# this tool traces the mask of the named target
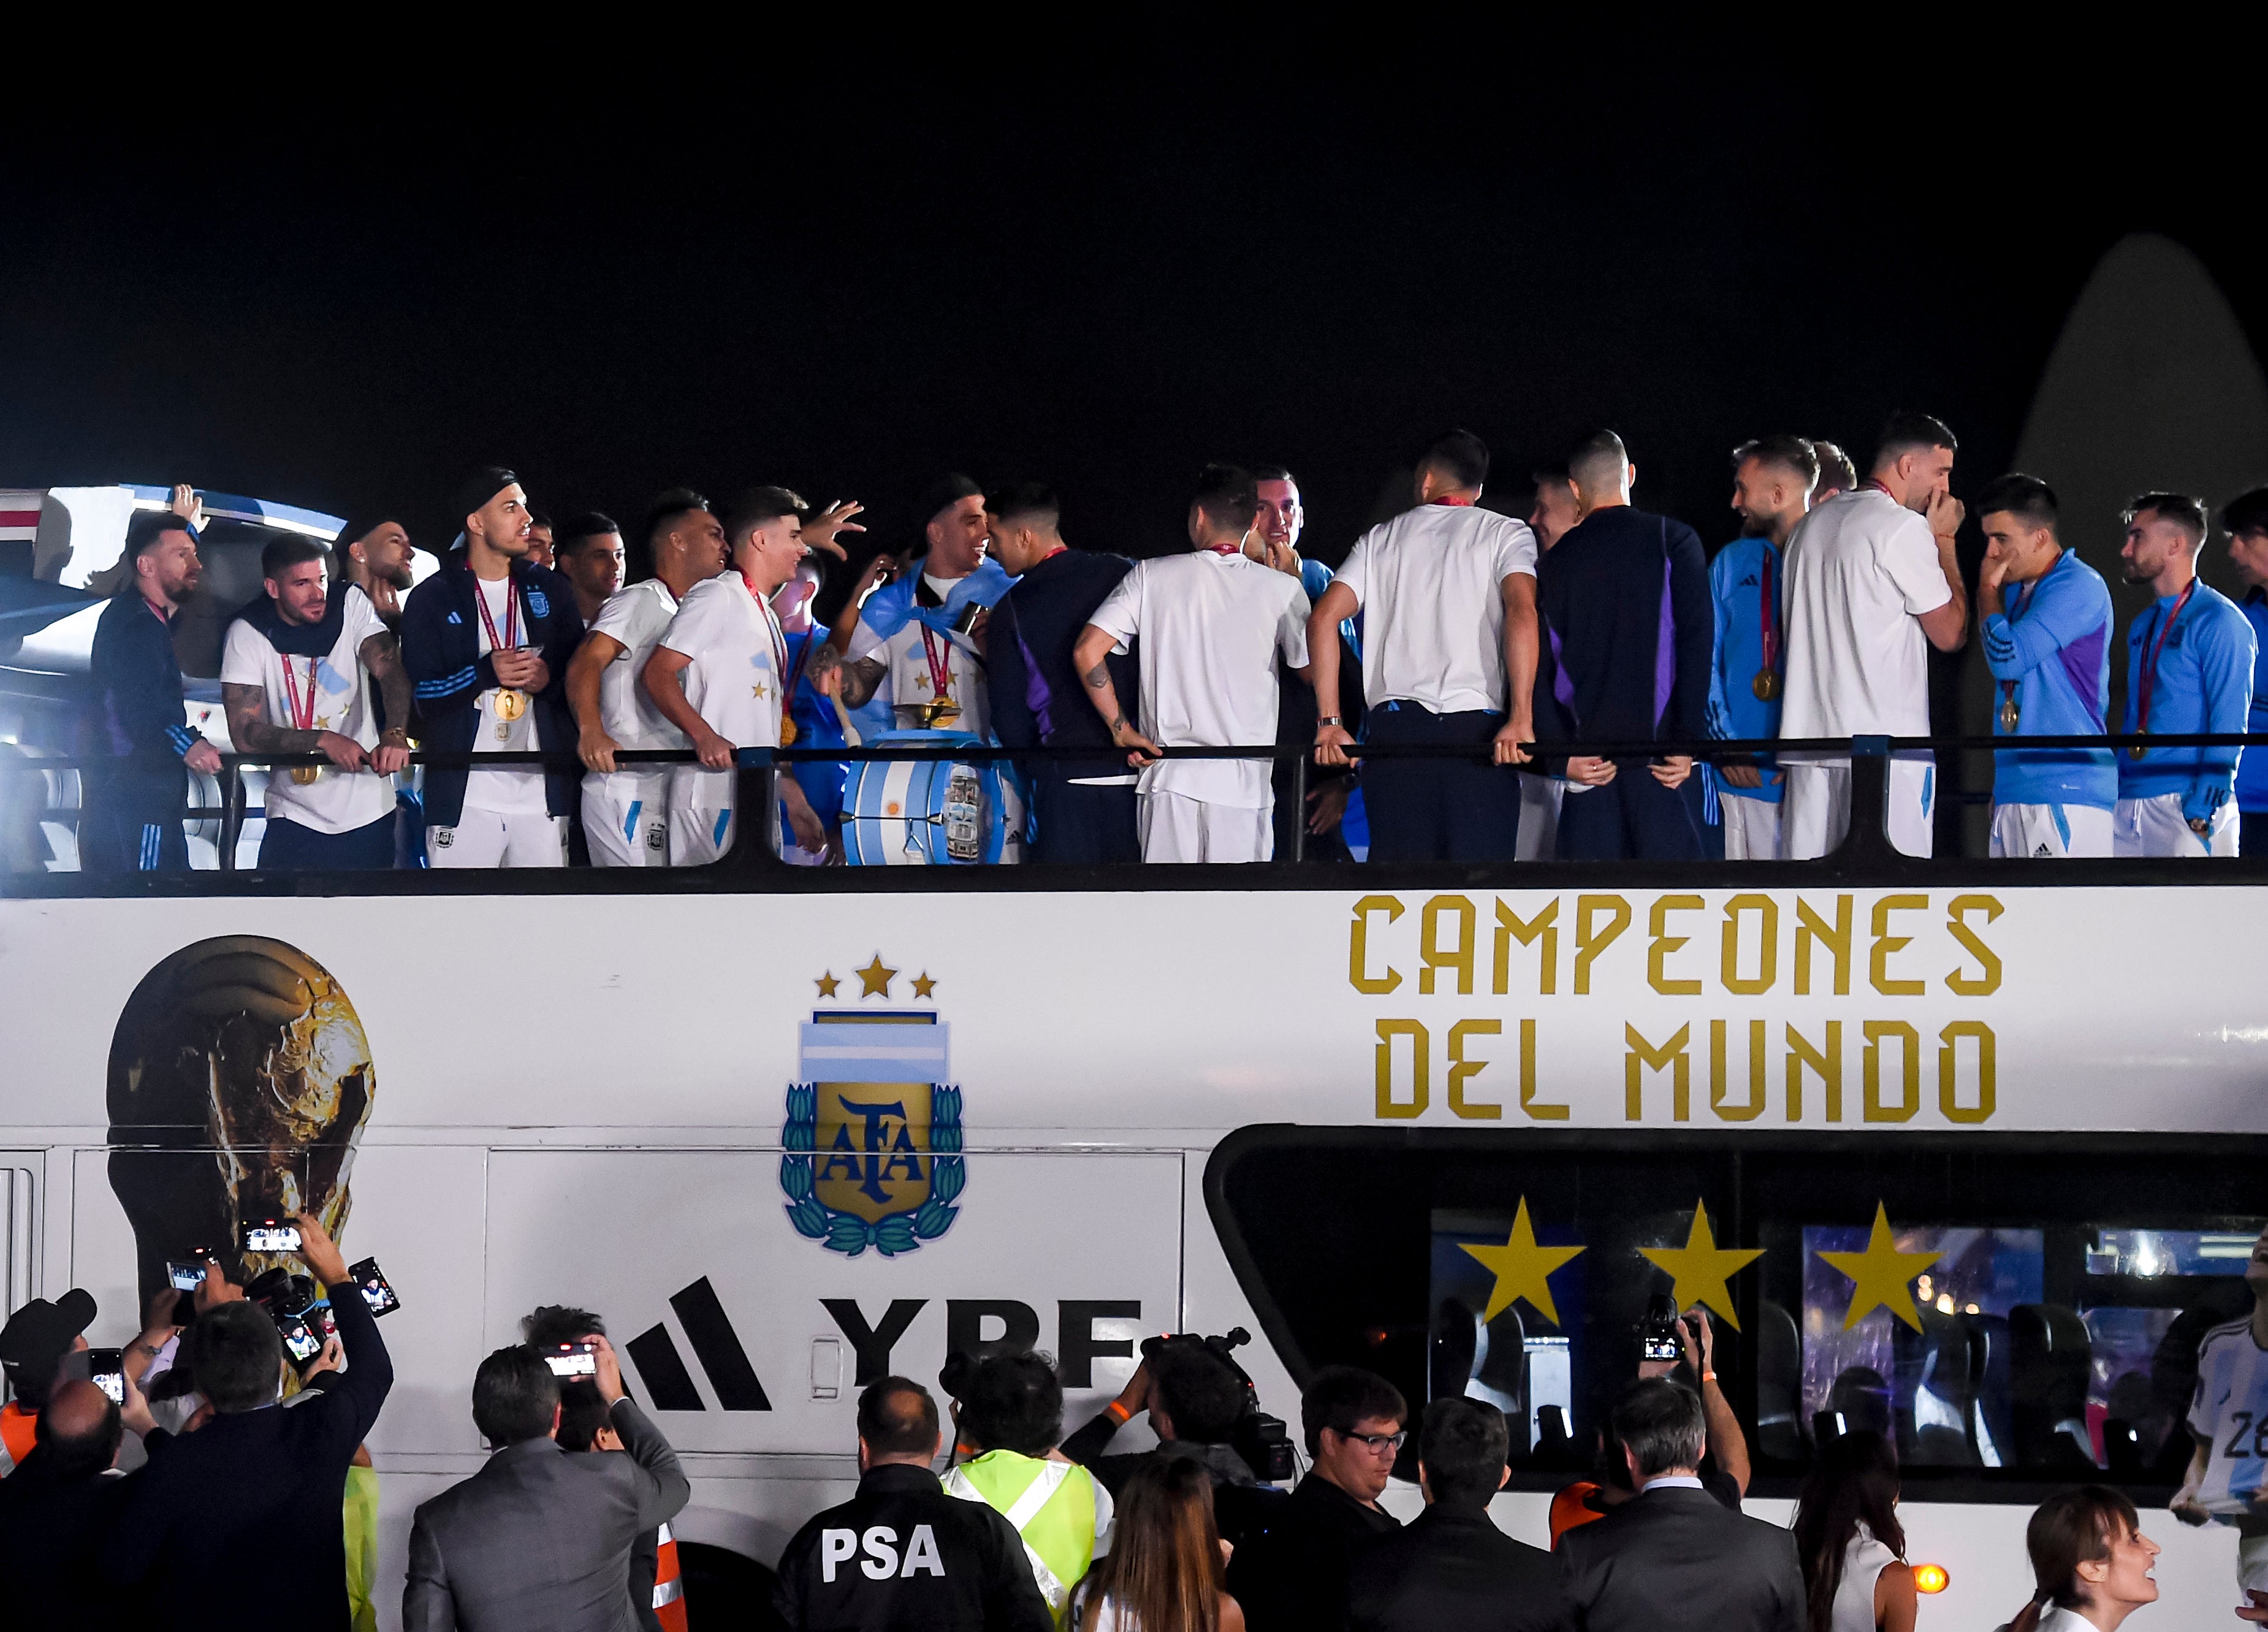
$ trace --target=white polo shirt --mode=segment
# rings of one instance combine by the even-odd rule
[[[1859,735],[1927,735],[1927,639],[1916,619],[1952,599],[1933,536],[1924,519],[1878,489],[1861,488],[1837,495],[1803,519],[1786,545],[1783,574],[1787,660],[1780,735],[1794,739]],[[1843,763],[1843,756],[1817,756],[1817,763]]]
[[[591,627],[592,632],[607,635],[623,648],[601,673],[600,691],[601,727],[622,750],[659,750],[687,748],[684,735],[660,713],[638,681],[644,666],[680,608],[666,584],[656,577],[628,586],[611,594]],[[618,771],[617,776],[649,778],[667,772],[669,767],[646,765]],[[585,780],[589,786],[604,782],[605,774],[593,772]]]
[[[739,748],[778,746],[786,637],[769,604],[752,592],[740,572],[729,570],[691,588],[656,644],[690,659],[681,678],[686,698],[709,727]],[[674,807],[718,810],[733,805],[738,777],[735,770],[711,771],[696,764],[674,768],[669,794]]]
[[[364,592],[357,587],[334,583],[330,592],[343,596],[341,631],[328,653],[319,658],[280,654],[264,634],[240,617],[229,624],[219,677],[224,683],[260,687],[264,694],[263,714],[269,723],[287,728],[335,731],[371,750],[379,741],[359,649],[369,638],[388,632]],[[339,835],[389,816],[396,803],[392,779],[369,772],[349,772],[326,764],[313,783],[295,783],[289,769],[272,770],[262,804],[266,816],[286,819],[316,832]],[[301,717],[294,720],[290,705],[296,695]]]
[[[1306,666],[1308,599],[1297,579],[1235,554],[1203,550],[1136,564],[1088,620],[1114,637],[1115,650],[1123,653],[1139,636],[1140,717],[1145,734],[1164,747],[1266,745],[1276,741],[1278,697],[1278,659],[1289,669]],[[1167,792],[1208,802],[1258,809],[1271,803],[1271,761],[1219,760],[1160,761],[1141,772],[1138,793]]]
[[[1414,702],[1436,713],[1506,711],[1507,699],[1504,659],[1502,581],[1515,573],[1534,579],[1538,551],[1534,534],[1524,521],[1475,507],[1436,503],[1421,505],[1368,531],[1359,539],[1333,580],[1349,587],[1364,609],[1363,642],[1364,697],[1371,707],[1393,699]]]

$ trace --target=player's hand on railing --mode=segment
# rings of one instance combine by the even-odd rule
[[[1160,746],[1138,730],[1122,716],[1110,726],[1112,741],[1120,748],[1130,750],[1127,757],[1129,764],[1138,769],[1156,762],[1161,756]]]
[[[1507,719],[1506,724],[1495,735],[1492,744],[1492,762],[1498,766],[1528,763],[1531,757],[1521,745],[1533,739],[1532,721],[1523,717],[1514,716]]]
[[[704,726],[693,741],[692,746],[702,765],[711,770],[730,769],[735,764],[737,750],[730,741]]]
[[[352,738],[334,731],[325,730],[317,734],[316,750],[340,769],[356,772],[364,768],[366,757],[364,749]]]
[[[184,755],[184,764],[189,771],[208,775],[217,775],[222,771],[222,757],[219,750],[209,742],[201,740],[190,747]]]
[[[1317,764],[1328,766],[1346,766],[1358,756],[1348,751],[1354,746],[1354,738],[1341,724],[1326,724],[1318,726],[1314,743],[1314,758]]]
[[[1662,786],[1674,789],[1683,785],[1692,775],[1693,761],[1689,756],[1671,755],[1661,757],[1660,760],[1649,765],[1650,772]]]
[[[370,757],[371,767],[380,776],[392,776],[408,769],[410,760],[410,750],[406,737],[400,727],[389,727],[381,736],[379,742]]]
[[[586,769],[594,772],[611,773],[616,771],[615,757],[620,745],[601,728],[589,728],[579,733],[578,746],[578,757]]]
[[[1572,757],[1565,762],[1565,780],[1588,786],[1602,786],[1612,781],[1617,773],[1617,767],[1613,761],[1594,757]]]

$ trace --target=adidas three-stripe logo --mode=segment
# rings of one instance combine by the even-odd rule
[[[725,1411],[770,1411],[772,1406],[709,1279],[704,1275],[668,1299],[700,1363]],[[646,1388],[653,1408],[661,1411],[703,1411],[706,1407],[666,1327],[659,1322],[623,1345]]]

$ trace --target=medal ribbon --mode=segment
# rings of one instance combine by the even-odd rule
[[[496,624],[489,610],[484,592],[476,580],[475,587],[475,604],[484,629],[491,643],[491,654],[499,649],[516,649],[518,646],[518,596],[508,575],[506,581],[506,612],[504,639],[499,639]]]
[[[775,658],[775,682],[784,681],[787,672],[787,655],[784,632],[769,602],[746,574],[742,572],[743,582],[759,612],[766,631],[769,648]],[[784,693],[782,701],[784,711],[786,700]]]
[[[1763,661],[1765,670],[1777,674],[1778,663],[1778,633],[1777,626],[1777,553],[1769,551],[1760,573],[1759,616]]]
[[[928,624],[920,624],[925,656],[932,682],[933,698],[949,698],[951,643],[949,638],[941,654]]]
[[[2176,604],[2146,641],[2146,656],[2139,707],[2138,734],[2146,734],[2160,659],[2165,641],[2186,605],[2199,580],[2193,577],[2176,600]]]
[[[287,713],[291,724],[299,730],[312,730],[317,693],[316,675],[319,659],[312,657],[307,658],[306,692],[303,707],[291,663],[289,656],[284,656],[282,665],[287,699]]]

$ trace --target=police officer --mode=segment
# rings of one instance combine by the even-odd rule
[[[789,1632],[953,1632],[959,1628],[992,1632],[1055,1632],[1016,1530],[991,1507],[947,1495],[931,1467],[941,1445],[938,1407],[928,1392],[912,1380],[889,1376],[861,1393],[857,1416],[861,1479],[854,1498],[811,1519],[782,1554],[775,1606]]]

